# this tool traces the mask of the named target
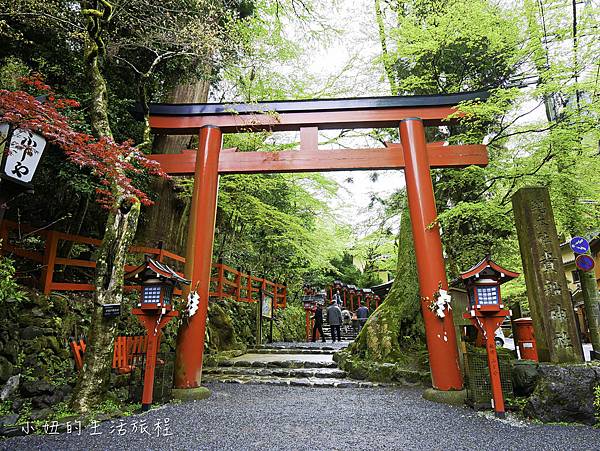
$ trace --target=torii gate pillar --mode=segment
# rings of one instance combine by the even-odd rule
[[[196,314],[189,318],[187,324],[181,325],[177,338],[175,370],[175,388],[195,388],[201,385],[202,367],[210,284],[213,242],[217,206],[219,157],[222,144],[222,131],[217,127],[205,126],[200,129],[198,150],[196,160],[192,201],[189,219],[189,228],[186,257],[185,274],[191,281],[189,290],[196,291],[199,296],[199,306]]]
[[[406,186],[414,241],[417,267],[421,297],[432,299],[439,288],[448,289],[439,228],[435,222],[437,217],[433,187],[431,179],[423,121],[418,118],[408,118],[400,122],[400,136],[404,154]],[[462,377],[459,365],[455,331],[451,311],[447,310],[445,318],[440,318],[429,309],[429,301],[421,300],[421,307],[424,320],[433,387],[440,390],[460,390],[463,385]]]

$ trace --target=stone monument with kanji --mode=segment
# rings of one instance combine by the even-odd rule
[[[558,363],[583,361],[583,354],[576,327],[572,303],[566,280],[555,222],[548,190],[544,187],[520,188],[512,198],[515,221],[526,282],[528,299],[538,348],[539,361]]]

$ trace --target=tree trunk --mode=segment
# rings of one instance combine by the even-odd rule
[[[396,79],[396,75],[394,71],[393,66],[390,62],[387,44],[387,39],[385,31],[384,13],[381,7],[381,0],[375,0],[374,4],[376,20],[378,28],[378,32],[382,51],[382,56],[384,69],[389,82],[392,95],[398,95],[398,85]]]
[[[84,361],[84,366],[81,372],[72,398],[71,407],[78,412],[85,414],[89,413],[94,405],[98,404],[107,390],[111,375],[114,341],[116,333],[116,322],[114,318],[103,318],[102,305],[109,303],[121,303],[123,294],[124,270],[129,247],[134,236],[140,211],[140,203],[135,201],[122,200],[120,208],[116,209],[109,215],[104,236],[97,259],[97,264],[95,280],[94,307]]]
[[[181,255],[185,254],[187,234],[187,227],[190,203],[190,199],[181,199],[173,189],[173,182],[156,177],[151,183],[151,190],[157,194],[157,199],[154,205],[143,210],[142,218],[136,240],[144,244],[155,245],[161,240],[164,244],[166,249]],[[206,80],[177,85],[165,101],[171,103],[199,103],[206,102],[208,95],[209,84]],[[190,147],[190,136],[165,135],[159,135],[154,138],[153,153],[177,153]]]
[[[140,202],[135,198],[123,196],[118,186],[112,184],[110,188],[116,200],[109,214],[102,242],[98,250],[95,278],[94,308],[88,337],[83,369],[80,373],[71,401],[71,409],[87,415],[106,393],[111,373],[114,341],[116,330],[114,318],[107,319],[103,318],[102,304],[120,304],[122,300],[124,280],[124,267],[129,248],[136,231],[140,210]],[[107,85],[99,67],[100,37],[101,30],[94,35],[87,35],[84,50],[84,61],[90,84],[91,94],[90,115],[91,125],[95,136],[113,138],[108,117]],[[94,20],[92,16],[88,16],[88,21]],[[93,28],[88,26],[88,33]]]
[[[424,342],[424,325],[421,312],[419,288],[413,239],[409,211],[407,204],[403,209],[399,237],[399,244],[396,277],[390,290],[384,301],[379,307],[369,318],[354,343],[348,347],[351,353],[362,358],[375,361],[393,361],[399,359],[413,344]]]

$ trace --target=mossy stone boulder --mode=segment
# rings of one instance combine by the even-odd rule
[[[226,350],[234,348],[236,344],[235,334],[232,319],[221,305],[213,303],[209,311],[208,330],[209,328],[209,345],[211,349]]]
[[[45,333],[44,329],[41,327],[30,325],[21,330],[21,339],[26,340],[32,340],[36,338],[44,335]]]
[[[59,354],[61,350],[61,347],[56,337],[54,336],[45,336],[43,340],[43,348],[52,350],[54,353]]]
[[[0,383],[2,384],[6,383],[6,382],[13,374],[14,367],[11,362],[8,361],[4,356],[0,356]]]
[[[592,364],[538,364],[538,381],[534,393],[529,399],[523,411],[526,416],[545,422],[577,422],[592,425],[596,423],[595,411],[593,403],[594,399],[594,388],[600,384],[600,363]]]
[[[518,396],[528,396],[533,393],[539,376],[537,368],[538,366],[537,362],[526,360],[520,360],[514,362],[511,372],[514,393]]]
[[[2,353],[11,363],[16,364],[18,359],[19,349],[18,344],[14,341],[10,341],[3,346]]]

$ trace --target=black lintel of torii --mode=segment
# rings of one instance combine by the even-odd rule
[[[198,103],[178,104],[154,103],[149,106],[151,115],[162,116],[198,116],[232,114],[252,114],[273,112],[280,113],[313,112],[334,112],[338,111],[369,110],[420,107],[432,107],[453,106],[465,101],[486,100],[490,95],[488,91],[479,91],[451,94],[396,96],[367,97],[328,99],[289,100],[248,103]],[[139,106],[135,113],[141,113]]]

